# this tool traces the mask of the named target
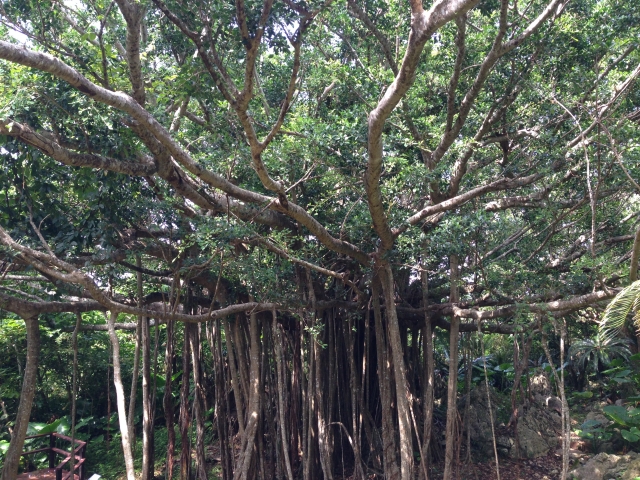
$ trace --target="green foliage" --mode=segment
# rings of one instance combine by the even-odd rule
[[[613,336],[621,329],[627,320],[629,314],[634,314],[634,323],[640,324],[640,280],[637,280],[620,291],[607,307],[600,326],[602,332],[607,336]]]
[[[592,398],[593,396],[593,392],[591,391],[585,391],[583,392],[572,392],[571,396],[575,399],[582,400],[587,400]]]
[[[629,348],[630,340],[608,335],[599,330],[593,339],[581,339],[576,341],[572,344],[569,352],[574,364],[582,374],[595,373],[599,375],[602,368],[608,367],[614,359],[618,359],[627,361],[631,354]]]
[[[630,443],[634,443],[640,440],[640,409],[634,407],[630,408],[614,405],[604,406],[603,410],[604,414],[614,422],[615,426],[620,429],[620,433],[626,442]]]
[[[594,453],[598,453],[600,448],[603,443],[608,441],[612,438],[613,434],[607,427],[597,420],[587,420],[581,424],[580,428],[576,430],[577,435],[581,438],[589,441],[592,449]]]

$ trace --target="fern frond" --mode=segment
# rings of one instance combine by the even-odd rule
[[[636,325],[638,325],[640,318],[640,280],[634,282],[619,292],[616,296],[609,304],[606,309],[599,328],[601,333],[608,337],[612,337],[616,336],[624,324],[629,313],[634,312]]]

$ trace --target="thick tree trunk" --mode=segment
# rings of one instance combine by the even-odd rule
[[[508,427],[512,427],[514,432],[515,438],[516,458],[519,458],[519,441],[517,425],[519,414],[517,399],[517,392],[520,390],[522,394],[520,401],[524,402],[524,394],[521,382],[522,375],[528,367],[528,360],[533,338],[533,334],[529,335],[525,342],[525,336],[523,333],[524,350],[521,359],[518,354],[517,336],[514,337],[514,381],[511,396],[511,401],[512,415]]]
[[[355,356],[355,345],[356,335],[355,335],[353,322],[350,318],[349,321],[345,326],[347,330],[348,352],[349,361],[351,402],[352,418],[352,446],[354,454],[355,469],[354,476],[355,480],[364,480],[365,476],[362,466],[362,458],[360,448],[360,438],[361,422],[359,421],[358,408],[363,404],[360,400],[359,383],[356,369]]]
[[[204,419],[205,409],[205,394],[202,375],[201,360],[201,353],[199,325],[193,324],[190,333],[190,345],[192,360],[194,387],[194,406],[193,410],[196,421],[196,478],[199,480],[207,480],[204,445],[205,423]]]
[[[282,337],[278,327],[276,311],[274,309],[272,313],[273,319],[272,327],[276,358],[277,376],[278,408],[280,429],[284,461],[288,480],[294,480],[290,457],[285,416],[285,378]]]
[[[260,359],[260,330],[257,316],[254,312],[250,317],[250,372],[248,416],[238,466],[234,474],[234,480],[240,479],[244,480],[248,480],[252,462],[254,450],[256,446],[256,436],[260,419],[261,404],[260,406],[261,392]]]
[[[223,363],[222,346],[220,331],[220,320],[207,324],[207,337],[214,361],[215,397],[215,403],[218,439],[219,439],[222,470],[222,480],[230,480],[233,475],[232,455],[230,451],[229,430],[229,421],[228,423],[229,412],[227,398],[227,380]]]
[[[149,317],[143,317],[142,322],[142,395],[143,417],[143,433],[142,480],[153,480],[154,472],[154,412],[152,396],[153,385],[151,381],[151,365],[150,345],[151,341],[150,334]]]
[[[115,325],[119,313],[111,311],[109,316],[108,325],[110,340],[112,345],[113,357],[113,370],[114,384],[116,391],[116,395],[119,423],[126,470],[127,480],[135,480],[135,476],[132,447],[129,436],[129,429],[127,419],[126,405],[121,372],[119,341],[116,334]]]
[[[128,409],[127,423],[129,431],[129,437],[133,448],[136,442],[134,427],[135,414],[137,390],[140,368],[140,362],[141,342],[143,317],[138,316],[137,321],[134,356],[134,362],[132,372],[132,376]]]
[[[314,473],[316,461],[316,435],[315,420],[316,416],[315,391],[315,355],[313,355],[313,341],[312,334],[309,333],[308,347],[307,351],[308,357],[308,377],[304,385],[305,389],[303,415],[306,422],[304,429],[303,480],[312,480]]]
[[[402,480],[410,480],[413,469],[413,455],[412,434],[410,416],[409,392],[405,365],[395,301],[393,273],[389,264],[385,262],[380,269],[380,276],[385,300],[387,324],[389,339],[393,360],[393,368],[396,391],[396,399],[398,415],[398,427],[400,442],[401,476]]]
[[[13,435],[5,457],[1,480],[14,480],[17,476],[19,465],[32,408],[33,400],[35,395],[40,346],[40,334],[39,330],[38,317],[33,317],[25,318],[26,331],[27,335],[27,344],[26,363],[19,405],[13,430]]]
[[[390,480],[395,480],[400,479],[400,468],[398,464],[397,457],[398,448],[397,444],[396,433],[392,411],[391,390],[391,381],[389,369],[388,352],[385,330],[382,321],[381,311],[379,298],[380,292],[380,286],[378,277],[374,277],[372,284],[372,296],[375,325],[377,353],[378,373],[382,412],[383,465],[386,477]]]
[[[434,402],[434,368],[433,345],[433,335],[431,322],[431,318],[427,312],[428,300],[428,281],[427,272],[423,270],[421,276],[423,291],[423,306],[425,309],[425,324],[422,335],[423,343],[423,352],[425,368],[424,381],[424,398],[423,439],[421,457],[421,461],[425,467],[423,470],[425,476],[425,480],[428,480],[428,465],[433,418]]]
[[[166,465],[166,473],[165,475],[167,480],[172,480],[175,454],[174,408],[172,391],[173,361],[175,340],[174,337],[175,323],[172,321],[167,322],[166,334],[165,365],[165,383],[163,399],[163,407],[168,438],[167,444]]]
[[[225,331],[225,335],[231,380],[231,384],[234,394],[234,398],[236,409],[236,414],[240,438],[244,438],[244,409],[243,394],[239,382],[238,370],[236,366],[236,357],[232,343],[232,332],[230,323],[226,317],[224,321]],[[240,321],[236,316],[236,322]]]
[[[189,480],[191,471],[191,452],[190,431],[192,416],[191,408],[189,400],[191,367],[190,362],[190,342],[189,338],[194,324],[189,323],[185,323],[182,359],[182,374],[180,396],[180,405],[179,420],[181,440],[180,475],[181,480]]]
[[[319,450],[321,467],[326,480],[333,480],[329,451],[326,413],[325,396],[326,395],[324,381],[326,376],[331,374],[331,369],[327,371],[322,358],[322,348],[318,343],[318,341],[314,339],[311,346],[313,354],[315,358],[315,397],[317,420],[318,446]],[[329,351],[329,355],[333,352]]]
[[[459,332],[460,320],[455,313],[451,319],[449,368],[447,398],[446,432],[445,436],[446,446],[445,455],[444,480],[451,480],[453,471],[454,451],[456,436],[457,411],[456,404],[457,399],[458,355]],[[458,284],[458,259],[457,255],[451,255],[450,260],[450,277],[451,285],[450,302],[455,303],[459,302]]]

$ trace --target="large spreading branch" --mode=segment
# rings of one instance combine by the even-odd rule
[[[515,179],[502,178],[491,183],[477,187],[448,200],[426,207],[410,217],[406,220],[405,224],[393,230],[393,235],[396,236],[407,230],[410,226],[415,225],[427,218],[435,214],[448,211],[456,208],[488,192],[518,188],[535,182],[544,177],[544,174],[533,174],[531,175]]]
[[[369,207],[374,227],[382,242],[382,249],[387,250],[392,248],[394,241],[394,236],[389,225],[384,208],[380,183],[383,159],[383,128],[389,116],[414,83],[416,70],[419,63],[421,54],[427,41],[436,30],[459,15],[463,14],[475,6],[476,0],[443,0],[434,4],[430,10],[424,12],[421,1],[412,1],[411,29],[406,52],[397,75],[374,110],[370,112],[368,120],[368,163],[365,175],[365,185]]]
[[[246,202],[264,205],[268,208],[285,213],[308,229],[324,245],[332,251],[347,255],[364,264],[369,264],[369,257],[355,246],[332,236],[325,227],[301,207],[290,202],[283,204],[281,200],[238,187],[222,176],[202,167],[176,142],[168,131],[147,111],[132,98],[123,92],[113,92],[94,84],[74,69],[57,58],[42,52],[37,52],[0,40],[0,58],[50,73],[66,82],[94,100],[110,106],[129,115],[139,123],[140,127],[148,130],[179,164],[211,187],[219,189],[231,196]]]
[[[132,97],[142,106],[144,106],[146,98],[140,53],[140,40],[142,23],[145,8],[142,4],[135,1],[123,0],[115,0],[126,22],[127,27],[126,44],[126,56],[133,92]]]
[[[157,165],[151,158],[140,157],[137,162],[125,161],[90,153],[79,153],[63,147],[52,137],[36,132],[28,125],[9,120],[0,120],[0,134],[7,135],[18,139],[26,144],[34,147],[59,162],[69,166],[94,168],[134,176],[151,176],[157,172]]]
[[[62,302],[58,301],[29,301],[10,295],[0,292],[0,309],[12,312],[24,318],[32,318],[44,313],[61,313],[65,312],[78,313],[93,311],[103,309],[102,305],[95,301],[66,301]]]

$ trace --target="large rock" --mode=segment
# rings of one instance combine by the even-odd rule
[[[598,410],[594,410],[587,413],[585,418],[585,422],[590,421],[596,422],[600,426],[605,427],[612,423],[602,412]]]
[[[556,409],[560,400],[555,397],[545,396],[538,396],[539,401],[517,407],[520,413],[517,424],[518,449],[516,446],[515,433],[513,428],[508,429],[503,426],[498,426],[496,413],[499,406],[499,400],[494,391],[490,389],[491,401],[498,453],[510,457],[534,458],[546,455],[549,451],[559,446],[559,436],[561,432],[561,418]],[[486,386],[482,385],[475,388],[470,392],[469,429],[472,448],[475,454],[485,457],[493,457],[493,435],[490,420]],[[462,415],[466,398],[464,397],[457,403]]]
[[[556,411],[560,416],[562,412],[562,402],[560,398],[554,396],[548,395],[543,395],[537,394],[533,397],[537,403],[542,406],[545,406],[549,409]]]
[[[489,457],[493,456],[493,438],[492,429],[489,412],[489,405],[486,386],[483,384],[470,391],[470,401],[468,425],[470,434],[471,445],[474,452],[484,457]],[[491,387],[489,390],[491,398],[491,409],[493,413],[493,420],[496,421],[496,412],[498,405],[498,397]],[[466,401],[466,396],[460,399],[458,406],[461,415],[463,414]]]
[[[594,456],[585,464],[569,473],[569,478],[577,480],[605,480],[622,478],[622,480],[633,480],[640,475],[640,455],[635,452],[631,452],[625,455],[618,455],[603,453]]]
[[[549,451],[557,446],[559,442],[558,436],[561,434],[561,418],[555,411],[548,408],[544,405],[536,404],[532,404],[525,411],[523,415],[518,419],[517,428],[519,451],[520,457],[530,458],[534,458],[546,455]],[[510,456],[516,456],[515,448],[510,451]]]
[[[621,451],[625,444],[626,443],[621,434],[619,429],[609,429],[608,431],[610,434],[605,442],[602,439],[594,441],[592,440],[588,442],[591,450],[595,453],[615,453]],[[583,423],[592,422],[594,428],[605,430],[614,423],[603,414],[601,410],[593,410],[587,414]]]
[[[555,397],[536,395],[536,401],[519,406],[519,417],[517,421],[517,445],[514,429],[502,429],[498,442],[499,452],[509,457],[534,458],[547,455],[549,451],[555,448],[560,444],[561,426],[561,417],[557,411],[560,400]]]
[[[622,480],[634,480],[640,476],[640,458],[636,458],[632,460],[628,464],[624,473],[622,476]]]
[[[551,391],[551,384],[549,378],[545,372],[541,369],[537,369],[530,377],[529,381],[531,393],[534,397],[537,393],[539,395],[546,396],[550,395]]]

